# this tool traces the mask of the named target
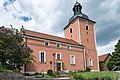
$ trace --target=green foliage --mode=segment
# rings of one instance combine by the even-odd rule
[[[14,72],[12,70],[8,70],[6,67],[2,66],[0,66],[0,72]]]
[[[53,70],[49,69],[47,72],[48,75],[51,76],[53,75]]]
[[[33,74],[35,75],[41,75],[41,73],[37,72],[35,73]]]
[[[42,75],[34,75],[35,78],[42,78]]]
[[[59,72],[55,72],[52,76],[53,78],[57,78],[61,76],[60,75]]]
[[[91,68],[90,67],[86,67],[86,72],[90,72],[91,70]]]
[[[82,75],[78,74],[76,74],[76,76],[75,74],[73,78],[76,80],[84,80],[84,77]]]
[[[3,26],[4,27],[0,27],[0,62],[2,66],[6,66],[8,69],[15,70],[21,70],[21,66],[23,66],[25,64],[30,63],[32,59],[32,54],[31,56],[32,50],[27,46],[28,45],[24,42],[22,33],[17,30],[18,29],[10,28],[6,28]]]
[[[69,76],[75,79],[76,80],[118,80],[119,76],[119,74],[114,72],[82,72],[78,73],[72,73],[71,75],[71,72]]]
[[[110,58],[108,63],[107,66],[109,69],[110,70],[111,70],[116,66],[120,66],[120,40],[118,40],[118,42],[115,46],[115,52],[112,53],[112,57]]]

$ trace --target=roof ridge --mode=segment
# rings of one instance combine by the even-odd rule
[[[25,30],[33,32],[40,34],[51,36],[61,38],[74,41],[75,40],[65,38],[64,37],[60,37],[58,36],[52,35],[45,33],[34,31],[26,29],[23,30],[27,31]],[[77,41],[75,41],[75,42],[76,42]]]
[[[99,56],[101,56],[109,55],[111,53],[106,53],[102,55]]]
[[[52,35],[48,34],[35,31],[24,29],[24,30],[26,34],[26,35],[31,36],[42,38],[44,38],[57,41],[60,42],[71,44],[82,46],[84,46],[75,41],[74,40],[65,38]]]

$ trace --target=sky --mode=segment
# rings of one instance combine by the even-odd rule
[[[0,26],[3,26],[10,27],[11,24],[14,28],[20,29],[22,25],[26,29],[32,30],[34,31],[41,32],[57,36],[64,37],[64,33],[63,28],[67,25],[70,18],[73,14],[73,13],[72,9],[76,1],[74,0],[0,0]],[[112,53],[114,50],[114,46],[120,38],[120,0],[78,0],[78,2],[80,2],[82,6],[82,12],[89,16],[89,19],[96,21],[95,28],[96,37],[97,47],[98,54],[100,55],[108,53]]]

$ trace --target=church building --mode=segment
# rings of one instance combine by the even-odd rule
[[[26,70],[27,68],[27,72],[31,73],[38,72],[47,72],[47,70],[51,69],[54,71],[85,71],[87,67],[91,68],[92,71],[99,71],[99,64],[98,57],[96,49],[96,43],[95,34],[95,30],[94,25],[96,22],[90,19],[89,18],[88,16],[83,13],[82,12],[82,7],[80,3],[78,2],[76,2],[73,8],[73,12],[74,12],[73,16],[69,19],[69,23],[64,27],[65,37],[65,38],[60,37],[42,33],[24,29],[24,36],[27,42],[27,44],[33,51],[32,56],[33,54],[33,58],[32,63],[28,64]]]

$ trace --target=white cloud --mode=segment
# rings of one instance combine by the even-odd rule
[[[116,40],[111,42],[107,45],[103,46],[99,46],[97,47],[98,55],[102,55],[108,53],[112,53],[114,50],[116,43],[117,45],[118,40]]]
[[[23,25],[25,29],[33,30],[38,32],[42,32],[52,34],[54,35],[63,37],[64,36],[64,32],[63,34],[62,30],[57,30],[59,26],[63,28],[65,26],[61,26],[62,22],[66,22],[63,20],[67,20],[67,16],[70,15],[72,16],[72,11],[71,11],[75,1],[73,0],[44,0],[46,1],[40,0],[17,0],[12,4],[7,6],[8,12],[4,9],[3,5],[4,1],[8,1],[6,0],[0,0],[0,26],[4,25],[5,26],[9,26],[11,23],[15,28],[19,29]],[[110,19],[114,19],[115,21],[116,17],[118,20],[120,17],[118,14],[117,16],[117,10],[119,5],[120,0],[106,0],[101,4],[100,8],[108,10],[108,12],[102,16],[102,19],[106,19],[106,20]],[[98,53],[102,54],[104,53],[113,51],[114,46],[115,42],[116,41],[114,41],[107,45],[100,47],[98,45]],[[21,20],[20,17],[23,16],[31,17],[33,19],[26,22]],[[82,3],[82,5],[86,6],[91,0],[77,0]],[[68,6],[69,8],[71,10],[68,10]],[[85,10],[84,8],[83,12]],[[61,24],[60,22],[61,20]],[[56,30],[58,31],[55,31]]]
[[[120,5],[120,0],[106,0],[100,4],[99,8],[106,10],[106,13],[100,18],[106,20],[107,21],[114,20],[119,21],[120,16],[118,12],[116,11],[118,11],[120,7],[119,3]]]

